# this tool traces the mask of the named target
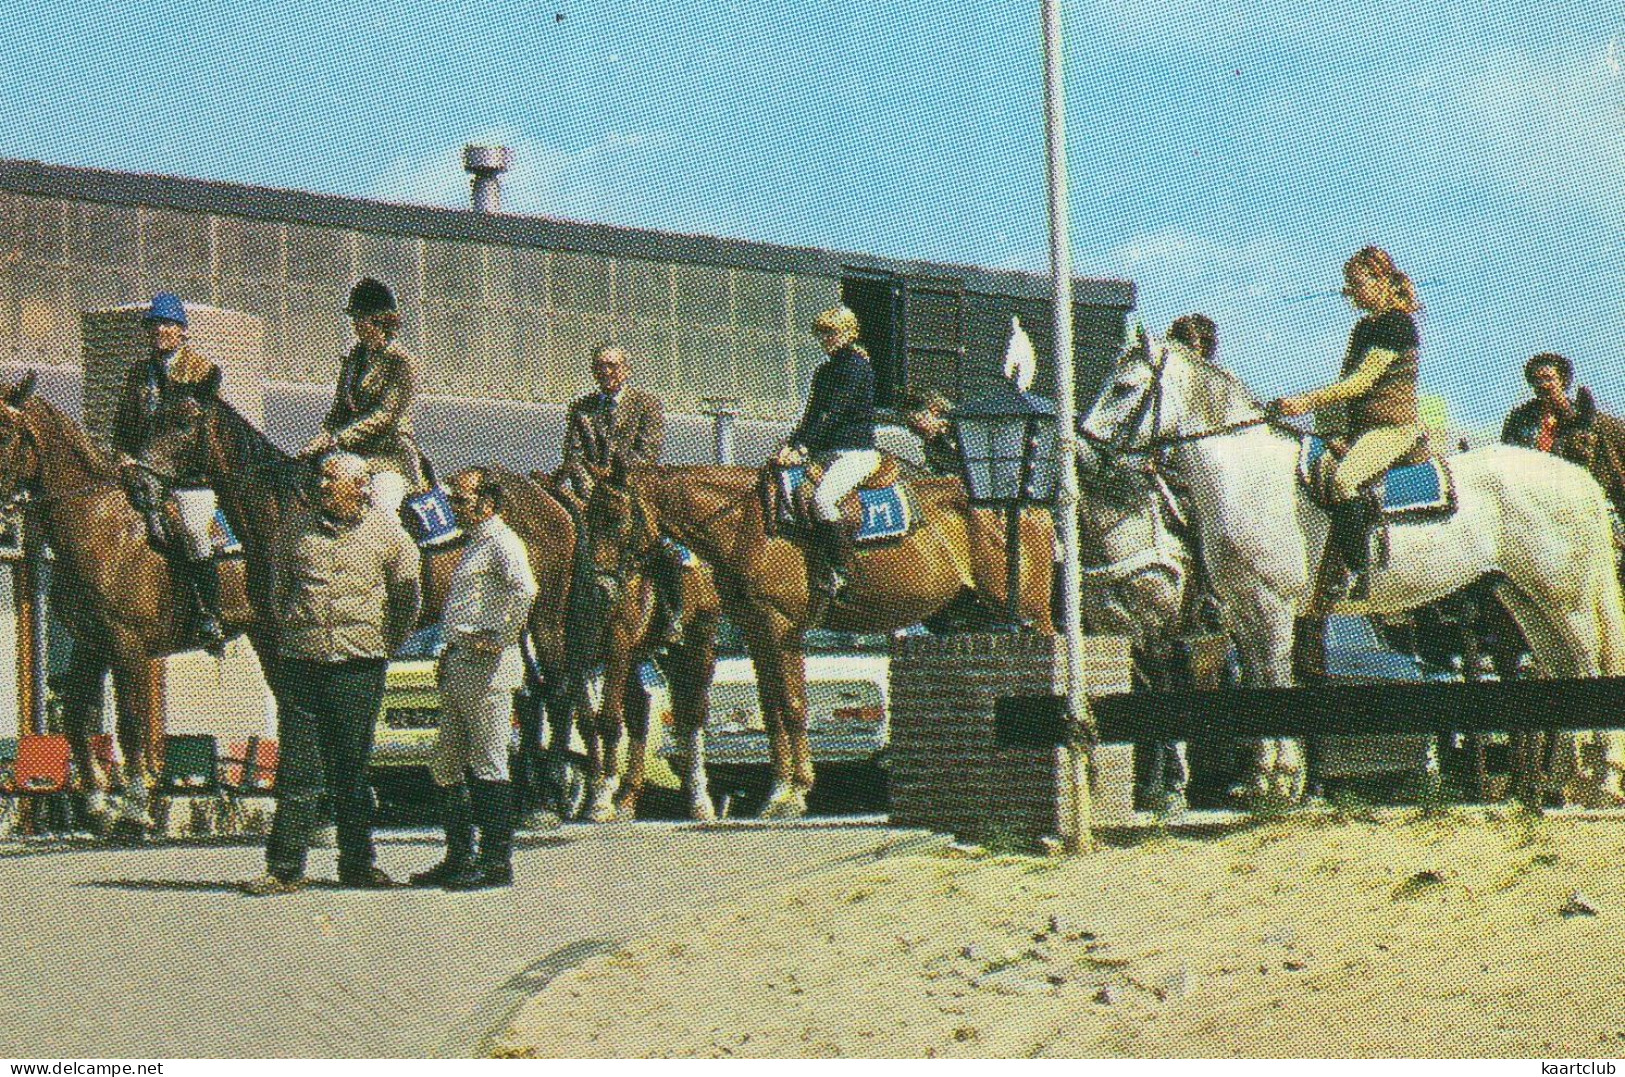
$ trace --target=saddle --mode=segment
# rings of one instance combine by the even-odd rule
[[[1435,453],[1424,437],[1367,488],[1379,523],[1399,520],[1436,519],[1451,516],[1457,507],[1455,487],[1447,458]],[[1297,473],[1299,480],[1315,503],[1323,509],[1330,509],[1330,476],[1337,463],[1348,451],[1348,444],[1340,440],[1326,440],[1314,435],[1306,435],[1301,444]]]
[[[919,514],[912,495],[907,486],[899,482],[900,472],[897,458],[884,453],[877,469],[839,502],[842,520],[855,545],[860,547],[898,541],[908,536],[918,524]],[[817,464],[784,468],[775,467],[771,462],[763,466],[760,487],[768,533],[805,534],[810,531],[813,520],[811,501],[816,484],[823,474]]]

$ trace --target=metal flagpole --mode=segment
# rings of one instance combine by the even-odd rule
[[[1093,846],[1088,760],[1095,741],[1096,730],[1087,695],[1084,673],[1080,607],[1081,569],[1077,512],[1079,495],[1078,483],[1072,286],[1067,179],[1061,0],[1041,0],[1043,17],[1048,197],[1059,435],[1058,463],[1061,470],[1055,514],[1063,548],[1062,630],[1066,646],[1067,692],[1071,717],[1077,725],[1082,743],[1062,747],[1064,771],[1070,776],[1072,816],[1063,835],[1071,851],[1085,851]]]

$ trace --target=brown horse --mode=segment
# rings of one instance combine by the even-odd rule
[[[560,765],[567,755],[572,714],[589,749],[588,785],[609,783],[614,796],[615,761],[627,693],[644,693],[633,656],[644,644],[648,621],[635,589],[585,628],[567,617],[575,584],[577,543],[575,522],[549,481],[492,467],[489,472],[505,491],[502,515],[524,542],[539,589],[526,636],[532,676],[551,720],[553,764]],[[306,496],[309,466],[281,450],[216,393],[218,378],[212,378],[191,398],[169,405],[156,419],[150,455],[158,468],[194,470],[208,478],[245,550],[251,592],[268,599],[271,542],[291,501]],[[703,719],[711,672],[714,665],[715,599],[710,619],[694,618],[683,647],[673,647],[667,669],[674,686],[674,713],[681,731]],[[420,624],[437,623],[462,549],[456,546],[430,552],[424,558],[424,601]],[[614,803],[631,812],[642,785],[642,750],[647,726],[634,724],[632,776]],[[540,733],[532,712],[521,729],[520,785],[530,785]],[[599,662],[609,667],[602,707],[595,717],[586,703],[584,680],[589,666]],[[696,608],[704,610],[706,584],[697,584]],[[597,816],[613,814],[604,797]]]
[[[601,566],[646,557],[661,533],[683,544],[713,568],[723,611],[743,633],[756,672],[761,708],[770,736],[774,783],[764,815],[790,818],[802,814],[815,778],[807,734],[803,639],[808,605],[806,558],[799,543],[771,534],[755,468],[710,466],[644,467],[612,470],[596,487],[589,510],[588,543]],[[842,631],[883,631],[904,628],[940,615],[969,595],[995,610],[1005,608],[1007,581],[1003,516],[969,507],[963,486],[958,479],[927,479],[909,483],[924,522],[902,541],[859,551],[847,584],[828,611],[827,626]],[[1053,633],[1049,603],[1053,570],[1053,525],[1047,513],[1026,513],[1020,527],[1021,590],[1017,600],[1022,617],[1040,632]]]
[[[603,632],[595,647],[602,660],[605,691],[595,717],[583,710],[582,732],[588,755],[589,802],[585,813],[592,821],[609,821],[634,811],[644,785],[649,712],[647,694],[642,687],[639,668],[656,655],[654,590],[647,573],[630,564],[599,573],[595,584],[609,602]],[[669,682],[675,731],[686,766],[682,777],[691,819],[714,820],[705,767],[704,730],[709,708],[709,691],[715,668],[715,643],[721,608],[710,568],[700,564],[683,572],[685,612],[682,642],[669,646],[664,660],[657,660]],[[627,735],[627,773],[619,775],[619,741],[624,729]]]
[[[66,677],[61,683],[65,726],[87,797],[87,807],[98,827],[107,821],[106,780],[120,778],[126,793],[117,823],[143,831],[153,823],[147,811],[147,784],[160,762],[149,721],[153,711],[151,661],[195,647],[187,609],[174,596],[185,593],[172,578],[169,562],[149,545],[144,520],[132,507],[113,466],[72,419],[44,399],[32,396],[32,373],[8,394],[0,413],[0,499],[14,502],[26,493],[27,528],[48,543],[55,555],[50,601],[52,613],[68,627],[73,649]],[[274,664],[274,638],[257,623],[246,595],[241,561],[222,565],[222,610],[228,636],[246,632],[267,669]],[[90,737],[101,716],[104,679],[110,668],[114,678],[118,737],[124,768],[123,775],[104,775],[90,748]]]

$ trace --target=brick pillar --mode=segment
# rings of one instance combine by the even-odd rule
[[[894,642],[890,673],[890,776],[891,820],[895,825],[927,827],[977,841],[1004,840],[1030,845],[1043,836],[1063,834],[1075,795],[1069,751],[1061,747],[999,745],[996,740],[995,703],[1003,696],[1062,694],[1065,650],[1059,637],[1011,633],[905,637]],[[1103,746],[1094,753],[1093,823],[1123,822],[1132,810],[1132,755],[1129,746]],[[1116,637],[1088,637],[1085,641],[1085,681],[1091,694],[1129,690],[1132,684],[1128,639]]]

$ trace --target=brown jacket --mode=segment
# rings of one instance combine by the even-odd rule
[[[1364,316],[1352,331],[1342,370],[1343,377],[1348,377],[1360,366],[1370,348],[1383,348],[1399,354],[1366,393],[1348,402],[1347,412],[1348,434],[1351,441],[1376,428],[1388,426],[1420,426],[1418,392],[1420,338],[1412,317],[1398,310]]]
[[[158,355],[133,363],[127,371],[113,421],[111,433],[112,446],[117,453],[137,459],[142,459],[152,435],[155,418],[162,407],[176,396],[192,392],[216,370],[216,364],[184,345],[176,353],[172,368]]]
[[[426,486],[413,433],[410,412],[416,394],[417,380],[414,359],[393,342],[381,352],[372,353],[358,343],[342,360],[334,400],[323,426],[342,449],[367,459],[374,471],[395,471],[405,476],[413,490]]]
[[[398,522],[371,510],[357,524],[337,525],[313,508],[303,505],[293,508],[273,546],[272,603],[280,629],[280,655],[302,660],[322,662],[364,658],[387,658],[397,650],[416,623],[421,603],[419,552]]]
[[[623,464],[650,464],[659,462],[665,437],[663,405],[653,394],[628,386],[621,391],[610,419],[601,393],[589,393],[570,405],[567,416],[567,430],[562,461],[566,467],[581,462],[602,468],[618,457]]]

